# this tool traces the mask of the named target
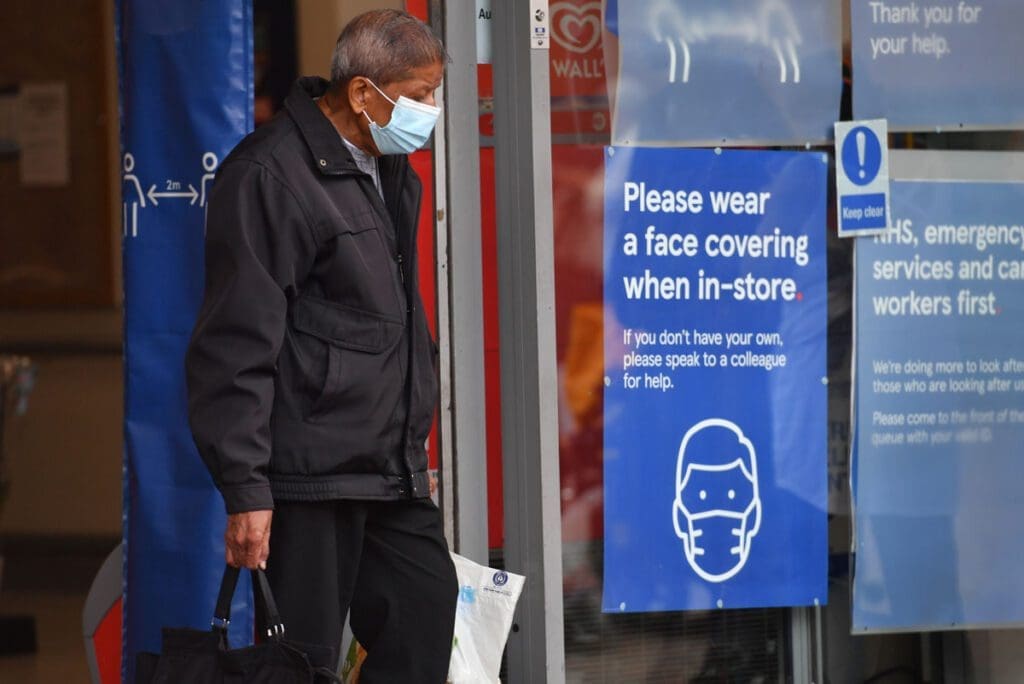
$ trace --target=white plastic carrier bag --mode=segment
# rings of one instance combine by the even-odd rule
[[[500,684],[499,673],[501,661],[517,602],[525,582],[525,577],[481,565],[452,552],[452,557],[457,573],[459,589],[453,642],[448,677],[448,684]],[[355,639],[343,641],[343,652],[347,653],[339,675],[344,684],[358,684],[361,667],[367,653]]]
[[[458,576],[459,590],[453,643],[448,680],[450,684],[478,684],[487,683],[500,684],[499,673],[501,661],[517,602],[525,582],[525,577],[481,565],[459,555],[451,553]]]

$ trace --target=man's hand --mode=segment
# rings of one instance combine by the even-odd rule
[[[225,534],[226,560],[227,564],[233,567],[258,568],[265,569],[268,556],[272,514],[272,510],[261,510],[229,515]]]

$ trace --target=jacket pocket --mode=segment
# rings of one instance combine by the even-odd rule
[[[381,419],[381,412],[390,414],[394,403],[401,395],[400,381],[395,372],[396,363],[392,357],[404,331],[403,322],[380,314],[365,311],[320,298],[306,295],[297,300],[292,310],[292,327],[301,334],[314,362],[309,365],[307,372],[317,377],[310,378],[307,386],[320,387],[311,404],[307,419],[316,420],[345,411],[352,417],[375,423]]]
[[[317,264],[314,268],[315,279],[321,290],[315,293],[335,302],[343,302],[362,311],[383,312],[400,318],[407,308],[396,256],[396,248],[390,235],[391,230],[373,210],[348,215],[335,215],[321,222],[315,229],[319,240]]]
[[[338,212],[319,221],[314,227],[314,232],[319,242],[323,244],[336,237],[346,235],[357,235],[372,230],[377,231],[380,221],[375,212],[371,207],[363,210],[346,213]]]

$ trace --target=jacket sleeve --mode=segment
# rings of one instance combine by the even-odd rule
[[[206,270],[204,298],[186,356],[189,420],[196,446],[223,497],[228,514],[274,508],[267,472],[271,454],[270,422],[277,360],[285,332],[289,299],[311,269],[316,250],[309,222],[295,196],[262,165],[239,159],[221,167],[209,198],[206,228]]]

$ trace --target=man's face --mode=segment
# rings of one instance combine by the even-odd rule
[[[432,106],[437,106],[436,91],[440,87],[444,72],[444,66],[440,61],[435,64],[414,68],[406,79],[377,85],[393,102],[402,96]],[[366,92],[366,110],[371,118],[381,127],[385,127],[390,121],[394,105],[369,86]]]

